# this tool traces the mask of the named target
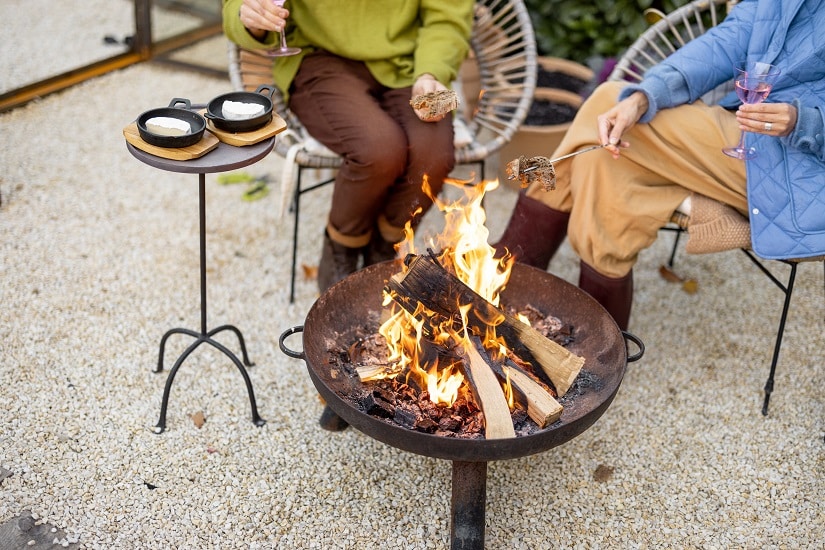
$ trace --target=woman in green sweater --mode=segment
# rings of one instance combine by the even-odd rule
[[[288,0],[287,9],[275,5],[272,0],[223,0],[224,29],[228,38],[247,49],[269,49],[278,45],[278,31],[285,28],[289,45],[301,48],[299,55],[275,58],[274,81],[288,101],[289,106],[312,136],[343,158],[343,165],[336,175],[331,208],[325,231],[318,278],[321,292],[359,268],[359,262],[368,265],[396,257],[393,245],[402,240],[404,224],[410,220],[414,227],[432,203],[421,188],[425,175],[436,195],[455,164],[451,116],[430,118],[410,107],[410,98],[420,94],[443,90],[455,79],[459,67],[468,52],[474,0]]]

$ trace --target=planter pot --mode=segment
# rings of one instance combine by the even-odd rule
[[[537,82],[537,88],[557,88],[580,94],[593,79],[596,74],[588,67],[576,62],[561,58],[553,57],[540,57],[536,60],[538,65]]]

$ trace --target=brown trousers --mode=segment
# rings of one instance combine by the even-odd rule
[[[433,192],[437,194],[454,165],[453,132],[450,116],[437,123],[420,121],[410,106],[411,88],[389,89],[375,80],[363,63],[349,60],[324,52],[316,52],[304,58],[291,88],[290,107],[312,136],[343,158],[343,163],[336,176],[331,207],[327,226],[331,239],[351,248],[366,246],[374,229],[378,227],[386,241],[395,242],[402,240],[404,224],[409,220],[416,224],[433,203],[422,190],[422,180],[426,174]]]
[[[554,191],[545,191],[539,182],[527,189],[527,195],[557,210],[571,213],[567,234],[572,248],[584,262],[608,277],[622,277],[632,270],[640,251],[654,243],[660,228],[664,226],[680,203],[693,192],[721,201],[743,213],[747,211],[744,162],[725,156],[720,149],[738,142],[740,133],[733,112],[698,102],[660,111],[649,124],[636,124],[623,137],[630,144],[616,161],[607,151],[599,150],[556,163],[557,186]],[[582,106],[565,137],[552,156],[556,157],[599,143],[596,118],[614,106],[622,83],[609,82],[599,86]]]

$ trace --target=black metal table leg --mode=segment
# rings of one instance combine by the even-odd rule
[[[245,367],[253,365],[248,356],[243,336],[239,329],[231,325],[223,325],[211,330],[207,329],[206,261],[206,225],[205,194],[205,173],[199,173],[199,209],[200,273],[201,328],[199,332],[184,328],[175,328],[166,332],[162,338],[160,343],[158,364],[155,372],[163,372],[163,366],[165,346],[168,339],[172,334],[184,334],[195,338],[195,342],[189,345],[177,359],[168,375],[163,395],[159,420],[155,428],[155,433],[162,433],[166,427],[166,416],[172,384],[179,368],[188,356],[199,346],[204,343],[211,345],[233,361],[243,377],[247,390],[251,408],[251,414],[253,423],[258,426],[263,426],[266,421],[260,417],[258,412],[252,384]],[[243,364],[233,352],[217,341],[212,338],[215,334],[227,330],[233,332],[238,338],[243,359]]]

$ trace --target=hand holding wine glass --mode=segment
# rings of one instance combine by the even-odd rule
[[[748,104],[755,104],[763,102],[768,96],[776,80],[780,73],[780,69],[773,65],[761,62],[747,62],[735,68],[735,78],[734,82],[736,93],[742,102]],[[739,159],[753,159],[756,155],[756,148],[745,146],[745,131],[741,131],[739,143],[735,146],[723,148],[723,152],[727,155]]]
[[[279,47],[272,49],[266,51],[266,55],[273,57],[289,56],[298,54],[301,50],[301,48],[287,46],[285,34],[285,29],[282,29],[279,34],[280,36],[280,43]],[[285,0],[272,0],[274,4],[279,7],[283,7],[285,3]]]

